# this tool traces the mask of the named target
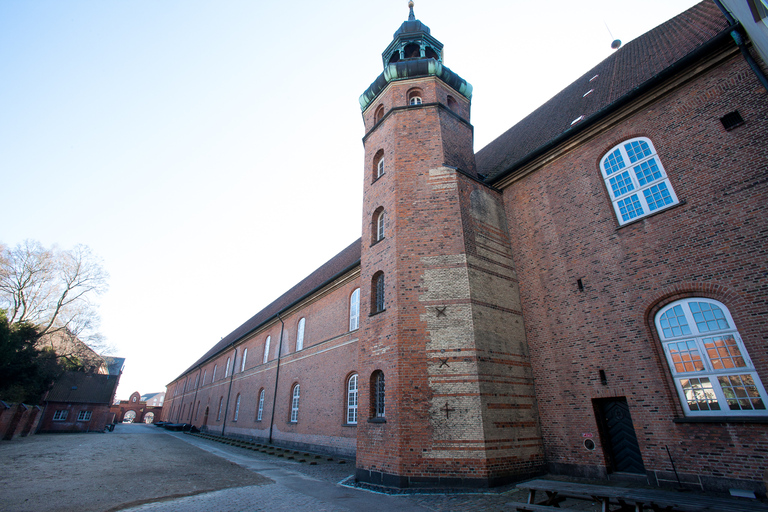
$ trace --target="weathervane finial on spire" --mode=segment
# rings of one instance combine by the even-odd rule
[[[414,2],[411,0],[408,3],[408,5],[410,9],[409,18],[408,16],[408,21],[414,21],[415,19],[414,10],[413,12]]]

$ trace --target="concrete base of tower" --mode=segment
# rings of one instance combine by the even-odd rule
[[[458,477],[412,476],[404,476],[357,468],[354,482],[387,488],[403,489],[478,489],[496,487],[541,476],[547,472],[543,470],[533,470],[529,472],[482,478]]]

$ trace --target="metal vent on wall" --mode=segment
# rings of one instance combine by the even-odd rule
[[[728,131],[733,129],[745,123],[744,119],[743,119],[738,111],[733,112],[729,113],[720,118],[720,120],[725,130]]]

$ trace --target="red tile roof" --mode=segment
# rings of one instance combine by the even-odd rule
[[[190,372],[206,361],[274,318],[282,312],[360,264],[361,247],[361,239],[358,239],[312,273],[225,337],[179,376],[182,376]]]

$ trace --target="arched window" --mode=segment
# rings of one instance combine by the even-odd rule
[[[198,388],[199,378],[200,376],[199,371],[196,375],[194,387],[196,389]]]
[[[300,392],[300,388],[299,384],[295,384],[292,390],[291,411],[290,418],[290,422],[296,423],[298,419],[299,401]]]
[[[353,291],[350,297],[349,330],[351,331],[355,330],[359,328],[359,315],[360,289],[358,288]]]
[[[378,123],[382,120],[384,116],[385,110],[383,105],[380,105],[376,110],[374,116],[374,124]]]
[[[230,365],[231,361],[231,358],[228,357],[225,369],[225,378],[227,378],[229,374]]]
[[[408,92],[408,105],[422,105],[422,93],[420,89],[413,89]]]
[[[298,323],[297,332],[296,351],[299,351],[303,349],[304,336],[305,326],[305,318],[301,318]]]
[[[267,336],[265,343],[265,345],[263,357],[263,364],[265,364],[268,360],[269,349],[270,349],[271,336]]]
[[[646,138],[638,138],[625,141],[610,150],[601,161],[601,171],[620,225],[651,214],[661,209],[679,202],[651,141]]]
[[[371,296],[372,314],[378,313],[384,311],[385,307],[384,284],[384,273],[380,271],[374,274],[372,281]]]
[[[201,382],[201,386],[205,384],[205,380],[207,373],[207,369],[205,369],[203,375]]]
[[[358,398],[358,378],[357,374],[352,374],[347,381],[347,391],[346,395],[347,399],[346,414],[346,424],[357,424]]]
[[[376,418],[385,418],[385,383],[383,371],[378,370],[372,373],[370,386],[371,392],[371,398],[370,402],[372,407],[371,417]]]
[[[215,380],[216,373],[217,367],[217,365],[214,365],[213,373],[212,374],[212,378],[211,382],[213,383]]]
[[[690,298],[671,303],[659,311],[654,320],[678,393],[686,415],[766,415],[766,393],[745,348],[728,309],[720,302],[703,298]]]
[[[233,421],[237,421],[239,416],[239,411],[241,399],[241,394],[240,396],[239,392],[236,398],[236,402],[235,409],[233,417]]]
[[[374,244],[380,241],[384,238],[385,220],[385,212],[383,207],[378,207],[374,212],[372,218],[372,240]]]
[[[220,401],[218,410],[217,421],[220,421],[222,417],[223,407],[223,397],[220,397]]]
[[[263,416],[264,400],[265,394],[265,390],[261,388],[259,395],[258,407],[256,420],[261,421]]]
[[[457,103],[454,97],[448,94],[447,99],[447,105],[449,109],[455,112],[457,111]]]
[[[245,366],[247,358],[247,354],[248,350],[246,347],[243,352],[241,366],[241,371],[242,373],[245,369]]]
[[[384,173],[384,167],[385,163],[384,156],[384,152],[382,148],[375,153],[373,160],[373,179],[374,181],[381,177]]]

